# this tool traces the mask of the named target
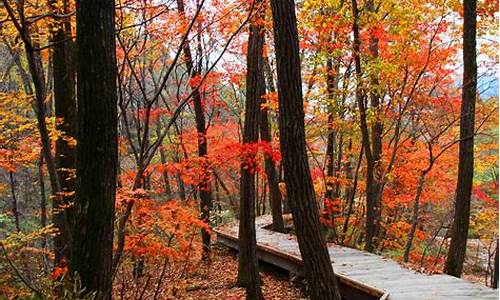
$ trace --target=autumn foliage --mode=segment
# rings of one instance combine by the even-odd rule
[[[214,226],[234,220],[238,214],[240,167],[243,161],[256,179],[256,215],[270,214],[269,188],[264,165],[266,156],[276,164],[280,183],[283,179],[279,147],[278,110],[271,14],[269,8],[263,20],[265,43],[266,102],[261,108],[269,111],[272,141],[242,144],[242,136],[245,102],[245,85],[248,21],[253,1],[185,0],[185,15],[178,14],[176,1],[116,1],[116,42],[119,125],[119,167],[115,214],[115,251],[120,253],[114,276],[115,293],[129,293],[135,289],[151,289],[162,298],[171,297],[173,281],[168,280],[170,266],[187,266],[184,273],[195,272],[191,266],[201,255],[201,229],[211,233]],[[369,95],[380,95],[379,109],[366,108],[368,127],[378,122],[382,125],[381,154],[376,170],[382,186],[380,230],[375,238],[376,253],[402,261],[412,223],[417,191],[422,184],[416,228],[409,255],[409,266],[424,272],[441,272],[446,254],[456,186],[461,95],[461,3],[455,0],[437,1],[393,0],[376,2],[376,12],[363,8],[359,14],[361,74],[358,82],[354,68],[352,27],[353,17],[349,1],[325,0],[297,1],[302,69],[307,150],[324,233],[329,242],[362,249],[365,243],[366,193],[366,162],[363,151],[359,109],[355,100],[356,89],[360,87],[368,102]],[[70,14],[54,15],[46,1],[25,1],[3,0],[0,4],[0,271],[0,294],[9,297],[38,294],[57,295],[62,287],[70,289],[67,267],[53,266],[53,237],[59,233],[51,224],[53,196],[50,192],[47,163],[43,156],[34,103],[35,88],[30,72],[23,40],[4,4],[15,7],[15,20],[25,20],[46,79],[47,96],[44,102],[52,152],[58,139],[64,139],[77,148],[77,141],[56,129],[59,121],[54,114],[52,71],[53,47],[50,36],[62,19],[69,19],[75,35],[75,1],[55,1],[57,5],[68,5]],[[498,87],[498,40],[498,0],[478,0],[479,67],[480,79],[476,112],[475,165],[470,236],[481,259],[468,259],[469,275],[488,284],[498,237]],[[208,224],[200,219],[200,182],[210,188],[213,203]],[[200,91],[203,114],[206,119],[206,134],[197,132],[192,90]],[[188,74],[182,52],[188,41],[197,75]],[[333,132],[334,173],[328,176],[328,135]],[[199,157],[198,141],[206,139],[209,154]],[[375,38],[379,53],[375,57],[371,50]],[[281,183],[282,193],[286,197],[286,187]],[[360,8],[370,1],[359,1]],[[330,200],[327,191],[335,191]]]

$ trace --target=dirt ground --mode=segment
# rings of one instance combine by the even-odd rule
[[[180,281],[176,288],[171,290],[171,296],[167,299],[194,299],[198,300],[205,299],[232,300],[241,299],[245,299],[245,293],[244,289],[235,286],[238,268],[237,253],[230,250],[222,246],[215,246],[213,256],[210,264],[200,263]],[[262,264],[260,268],[263,283],[262,288],[265,299],[281,299],[286,300],[304,298],[300,288],[290,283],[286,272],[266,264]]]

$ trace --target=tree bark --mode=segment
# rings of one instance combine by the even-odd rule
[[[240,170],[241,176],[240,183],[239,236],[239,263],[237,285],[246,287],[246,299],[263,299],[262,295],[258,265],[256,245],[255,212],[255,208],[257,199],[255,174],[256,170],[256,155],[251,147],[248,148],[244,147],[242,161]],[[256,13],[250,21],[247,57],[246,92],[245,115],[243,134],[243,146],[251,146],[258,142],[259,132],[259,120],[260,98],[264,89],[262,85],[264,81],[262,69],[263,62],[262,57],[264,38],[264,34],[260,19],[263,18],[262,1],[256,1],[257,7]]]
[[[16,184],[14,178],[13,172],[9,170],[9,179],[11,191],[12,203],[12,212],[14,219],[14,224],[17,232],[21,232],[20,225],[19,216],[17,199],[16,194],[15,188]]]
[[[334,127],[333,124],[335,117],[335,92],[338,88],[339,78],[339,63],[334,64],[333,60],[330,56],[327,60],[326,77],[326,89],[328,101],[328,125],[327,148],[326,152],[327,168],[327,176],[330,180],[327,179],[325,197],[325,209],[327,205],[326,201],[331,201],[335,199],[334,185],[331,180],[335,175],[335,161],[334,157],[337,138],[337,132]],[[328,217],[330,217],[331,212],[327,211]]]
[[[269,187],[270,201],[272,217],[273,221],[272,225],[274,230],[278,232],[285,232],[283,217],[282,206],[282,199],[279,187],[278,176],[275,164],[270,155],[266,155],[264,161],[265,167],[265,171]],[[271,146],[272,138],[267,107],[261,105],[259,120],[260,122],[259,127],[261,140],[270,144]],[[262,67],[258,69],[262,74],[259,75],[259,80],[263,81],[258,86],[263,89],[259,93],[260,96],[265,93],[264,57],[262,60]],[[266,98],[261,98],[260,103],[266,105]]]
[[[268,57],[266,55],[263,59],[263,66],[264,76],[266,84],[267,89],[272,93],[276,92],[276,89],[274,84],[273,75],[269,61]],[[283,197],[283,196],[280,191],[279,196],[281,200],[279,202],[283,204],[281,215],[284,213],[290,213],[289,205],[287,197]],[[276,176],[275,176],[277,184],[278,184],[278,192],[279,190],[279,185],[280,179],[281,177],[279,172],[275,171]],[[269,119],[269,114],[268,116],[267,111],[266,109],[267,119],[268,121]],[[263,121],[261,118],[261,122],[265,122],[265,118]],[[267,169],[266,170],[266,174],[268,174]],[[261,131],[263,130],[261,127]],[[268,123],[269,125],[269,120]],[[273,163],[275,166],[274,162]],[[274,221],[274,216],[273,219]]]
[[[75,138],[76,134],[76,113],[75,90],[75,73],[73,55],[74,51],[73,42],[71,38],[71,24],[69,18],[64,18],[59,23],[55,23],[51,40],[53,44],[53,74],[55,115],[57,120],[56,125],[56,129],[63,133],[58,138],[56,142],[55,162],[61,190],[61,196],[54,199],[52,216],[55,226],[59,229],[60,234],[54,237],[54,245],[55,265],[62,265],[64,259],[69,260],[71,253],[71,224],[73,217],[73,209],[71,205],[74,200],[74,174],[76,150],[71,140]],[[50,4],[52,12],[56,14],[65,14],[69,13],[69,4],[65,0],[62,7],[58,7],[59,2],[55,0],[51,0]]]
[[[278,76],[279,117],[280,139],[280,147],[282,155],[286,187],[290,203],[300,251],[304,264],[304,271],[310,294],[311,299],[340,299],[339,290],[325,242],[321,234],[318,206],[315,195],[307,157],[304,122],[305,115],[303,105],[297,24],[293,0],[271,0]]]
[[[475,107],[477,87],[476,37],[476,20],[477,16],[476,7],[477,5],[476,0],[464,0],[463,48],[463,63],[464,61],[462,96],[460,123],[459,160],[455,204],[454,222],[452,227],[451,240],[447,258],[445,265],[444,272],[455,277],[461,277],[465,258],[469,225],[470,207],[474,166],[474,141],[475,119]]]
[[[353,22],[353,54],[355,63],[356,79],[357,83],[356,92],[356,101],[358,106],[360,117],[360,125],[362,136],[362,140],[364,147],[367,165],[366,178],[366,224],[365,228],[366,234],[365,250],[370,252],[374,251],[374,237],[376,237],[379,220],[378,200],[379,190],[375,176],[377,160],[376,161],[375,144],[372,148],[373,140],[370,140],[370,134],[367,119],[367,110],[365,100],[365,92],[362,87],[362,75],[360,53],[360,46],[359,27],[358,23],[359,19],[359,12],[356,0],[352,0]],[[374,133],[372,128],[372,139]],[[372,104],[374,100],[372,96]]]
[[[370,79],[371,86],[370,95],[370,105],[375,117],[371,125],[371,133],[372,161],[369,165],[373,168],[373,182],[371,182],[373,192],[372,197],[373,208],[372,208],[374,216],[373,225],[374,229],[373,237],[366,239],[373,243],[375,248],[379,241],[372,238],[380,237],[380,226],[382,215],[381,191],[382,183],[382,166],[381,162],[382,154],[382,139],[383,131],[382,110],[380,102],[381,98],[380,93],[380,86],[379,79],[376,73],[370,72]],[[372,32],[370,33],[369,46],[370,57],[371,61],[377,61],[379,54],[379,38]],[[377,9],[374,3],[374,0],[367,0],[367,9],[371,14],[376,15],[377,13]]]
[[[78,273],[86,293],[97,292],[99,299],[111,299],[112,285],[112,259],[115,197],[116,189],[117,161],[117,105],[115,39],[115,0],[78,0],[77,5],[77,71],[78,83],[77,87],[78,105],[78,136],[76,167],[75,221],[73,229],[73,239],[72,256],[70,262],[70,271]]]
[[[209,167],[206,158],[208,150],[207,146],[205,116],[203,111],[203,107],[201,94],[198,88],[193,89],[193,103],[195,115],[197,134],[198,132],[198,154],[201,159],[203,174],[198,187],[200,197],[200,205],[201,219],[208,225],[210,225],[210,211],[212,207],[212,197],[209,171]],[[186,67],[191,79],[195,79],[201,77],[201,65],[198,69],[194,69],[192,56],[189,41],[186,41],[183,48],[184,60]],[[202,257],[204,260],[209,258],[211,238],[210,233],[206,230],[202,228],[201,232],[203,248],[202,251]],[[184,4],[184,0],[177,0],[177,4],[178,10],[181,16],[185,17]]]

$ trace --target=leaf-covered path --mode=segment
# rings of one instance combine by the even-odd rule
[[[202,262],[195,266],[193,271],[186,275],[176,286],[174,292],[172,289],[171,298],[166,299],[194,299],[198,300],[203,299],[234,299],[245,299],[245,288],[235,287],[238,265],[236,253],[222,246],[215,246],[213,253],[211,264],[205,264]],[[287,274],[277,272],[273,269],[264,267],[261,271],[261,276],[263,283],[262,289],[265,299],[285,300],[294,299],[299,299],[303,297],[299,288],[295,287],[289,282]]]

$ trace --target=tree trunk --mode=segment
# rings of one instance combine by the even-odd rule
[[[373,182],[369,183],[374,186],[370,189],[373,191],[372,198],[374,218],[373,222],[374,228],[373,238],[368,238],[375,248],[378,243],[379,239],[373,240],[371,239],[374,238],[380,237],[380,226],[382,215],[381,191],[382,181],[382,167],[381,163],[382,151],[382,137],[383,133],[382,110],[380,103],[380,85],[377,73],[371,71],[370,76],[370,82],[372,86],[370,93],[370,102],[371,110],[374,114],[374,119],[371,125],[371,131],[372,163],[369,164],[373,169]],[[379,54],[379,38],[371,31],[369,42],[370,61],[377,61]],[[377,14],[377,8],[375,7],[374,0],[367,0],[367,8],[369,12],[375,15]]]
[[[162,172],[162,177],[164,182],[165,190],[165,195],[167,198],[168,201],[171,198],[172,194],[169,175],[167,170],[164,168]],[[165,152],[164,150],[160,148],[159,150],[160,154],[160,160],[162,164],[162,165],[166,165],[167,161]]]
[[[497,289],[498,289],[499,275],[499,241],[497,238],[496,245],[495,255],[494,264],[494,271],[492,275],[491,286],[492,288]]]
[[[74,51],[73,42],[71,38],[71,24],[69,19],[65,18],[59,23],[55,23],[53,34],[51,40],[54,44],[53,49],[53,75],[55,116],[59,120],[56,124],[56,129],[63,133],[57,138],[56,145],[55,162],[62,194],[54,199],[52,216],[54,223],[61,233],[54,237],[54,245],[55,265],[62,265],[63,259],[69,260],[71,252],[71,223],[73,219],[73,210],[71,204],[74,199],[74,177],[75,159],[76,151],[72,140],[76,135],[76,113],[75,90],[75,73],[73,55]],[[63,1],[63,7],[58,7],[58,1],[51,0],[51,9],[54,14],[65,14],[69,13],[69,9],[67,1]]]
[[[175,177],[177,185],[177,192],[179,199],[183,202],[187,201],[186,200],[186,192],[184,183],[181,176],[179,172],[178,171],[175,175]],[[180,160],[179,158],[177,154],[175,161],[177,164]]]
[[[212,197],[208,162],[206,161],[207,151],[207,144],[206,133],[205,116],[203,111],[202,98],[199,90],[197,87],[193,92],[193,101],[198,139],[198,154],[201,159],[203,174],[198,187],[200,197],[200,205],[201,219],[208,225],[210,225],[210,211],[212,207]],[[199,78],[201,75],[201,66],[196,70],[193,65],[193,60],[190,48],[190,44],[187,40],[183,48],[184,59],[187,71],[190,75],[191,79]],[[208,230],[202,229],[201,233],[203,246],[202,253],[202,259],[209,259],[211,238]],[[177,5],[179,13],[185,18],[184,4],[184,0],[177,0]]]
[[[77,87],[78,103],[78,137],[76,167],[75,224],[74,222],[72,256],[70,262],[70,272],[77,272],[87,293],[97,292],[100,299],[111,299],[112,285],[112,261],[114,214],[117,167],[117,106],[115,40],[115,0],[79,0],[77,4],[77,73],[78,83]]]
[[[276,92],[276,90],[273,79],[273,75],[269,61],[268,57],[266,55],[263,59],[263,68],[266,85],[268,90],[272,93]],[[283,205],[281,215],[284,213],[290,213],[289,205],[287,197],[283,197],[280,191],[279,195],[280,201]],[[279,184],[281,176],[279,172],[278,173],[275,168],[275,176],[278,187],[279,192]],[[261,126],[266,119],[269,120],[269,116],[266,109],[267,118],[261,120]],[[261,127],[261,138],[263,136],[262,131],[263,130]],[[265,173],[268,174],[267,168]],[[261,114],[261,118],[263,118],[262,113]],[[273,223],[274,221],[274,214],[273,216]],[[273,164],[276,168],[274,161]],[[262,101],[266,101],[263,98]],[[269,124],[269,121],[266,122]],[[281,165],[280,168],[281,170]]]
[[[340,176],[340,172],[342,168],[343,153],[344,141],[343,139],[344,135],[343,133],[340,133],[337,144],[338,144],[337,157],[337,163],[334,170],[334,176]],[[341,194],[340,193],[340,182],[338,179],[335,183],[333,193],[333,199],[340,198]]]
[[[239,263],[237,285],[246,287],[246,299],[263,299],[260,284],[260,279],[256,249],[255,208],[257,200],[255,176],[256,168],[256,154],[250,148],[244,148],[240,171],[241,175],[240,183],[239,236]],[[262,1],[257,1],[257,11],[250,23],[247,56],[246,91],[245,116],[243,134],[243,146],[250,146],[258,142],[259,130],[259,120],[260,98],[264,89],[262,85],[264,82],[262,68],[263,62],[262,57],[263,53],[264,35],[263,28],[260,24],[263,13]]]
[[[16,184],[14,178],[13,172],[9,170],[9,179],[11,191],[12,203],[12,212],[14,219],[14,224],[17,232],[21,232],[20,226],[18,209],[18,205],[17,200],[15,188]]]
[[[356,169],[353,180],[352,187],[349,187],[349,191],[346,194],[348,205],[347,211],[342,230],[341,244],[344,244],[344,240],[345,240],[348,228],[349,222],[353,209],[357,188],[358,179],[359,175],[359,171],[361,166],[364,150],[363,149],[363,145],[361,145],[361,147],[357,162]]]
[[[289,198],[300,251],[303,260],[305,277],[309,288],[311,299],[340,299],[339,290],[325,242],[321,234],[318,206],[315,195],[307,157],[304,122],[305,115],[303,106],[298,37],[294,0],[271,0],[278,75],[279,116],[280,142],[287,194]]]
[[[477,84],[476,41],[476,0],[464,0],[463,50],[463,61],[464,63],[460,128],[459,161],[455,205],[454,221],[452,227],[451,240],[447,258],[445,265],[444,272],[455,277],[461,277],[465,258],[469,225],[471,195],[474,166],[474,144],[475,116],[475,107]]]
[[[163,166],[162,174],[162,178],[164,183],[165,189],[165,195],[168,201],[169,200],[170,200],[172,196],[172,191],[170,183],[170,177],[167,170],[166,171],[167,158],[166,154],[163,148],[161,146],[159,149],[160,157],[160,161]],[[156,121],[156,135],[159,137],[161,134],[161,122],[159,117]],[[157,108],[159,108],[159,102],[156,103]]]
[[[40,224],[42,228],[47,226],[47,214],[46,195],[46,191],[44,178],[43,165],[43,154],[44,153],[40,152],[38,166],[38,177],[40,192]],[[49,259],[47,254],[43,254],[43,274],[47,274],[48,269],[48,265]],[[45,250],[47,243],[47,238],[44,236],[41,241],[41,249]]]
[[[378,191],[375,180],[375,167],[376,163],[374,154],[372,150],[370,136],[367,119],[367,112],[365,100],[365,94],[362,85],[362,75],[360,53],[360,46],[359,27],[358,23],[359,19],[359,12],[356,0],[352,0],[353,22],[353,54],[355,63],[356,79],[357,84],[356,91],[356,101],[358,106],[360,117],[360,125],[362,136],[362,140],[364,147],[367,165],[366,178],[366,237],[365,250],[371,252],[374,250],[374,237],[376,236],[378,224],[377,201]]]
[[[414,237],[418,223],[420,203],[421,194],[422,194],[425,182],[425,178],[428,172],[427,169],[420,174],[417,186],[414,202],[413,214],[412,218],[412,222],[409,234],[408,235],[408,239],[406,243],[403,258],[404,263],[409,261],[409,255],[411,250]]]
[[[333,124],[335,117],[335,111],[336,105],[334,105],[335,101],[335,92],[338,88],[339,78],[339,63],[334,64],[333,60],[330,56],[327,60],[326,78],[328,105],[328,125],[327,148],[326,152],[327,170],[327,178],[325,198],[325,210],[327,207],[326,201],[331,201],[335,199],[334,190],[334,185],[331,179],[335,176],[335,161],[334,157],[335,153],[335,146],[337,139],[337,132],[334,127]],[[327,211],[327,216],[331,218],[331,211]]]
[[[272,225],[274,230],[278,232],[284,232],[284,225],[282,207],[282,199],[279,187],[278,176],[275,164],[270,155],[266,155],[264,163],[265,165],[265,171],[269,187],[270,201],[271,210],[273,222]],[[268,143],[271,147],[272,138],[267,107],[260,107],[259,126],[261,140]],[[263,64],[259,71],[263,73],[259,77],[260,80],[265,80],[264,71],[264,59]],[[263,82],[258,85],[264,89],[259,92],[259,96],[265,94],[265,82]],[[261,104],[266,104],[266,99],[261,97]]]

